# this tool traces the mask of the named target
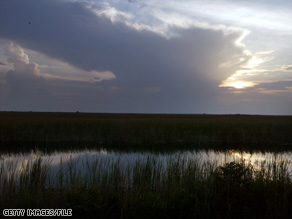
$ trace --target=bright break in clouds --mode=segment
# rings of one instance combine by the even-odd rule
[[[292,4],[288,1],[279,1],[277,4],[271,1],[219,1],[114,1],[28,0],[24,1],[10,0],[0,0],[0,110],[67,111],[157,113],[241,113],[264,114],[292,114],[292,108],[292,56],[291,52],[292,12],[286,8]]]

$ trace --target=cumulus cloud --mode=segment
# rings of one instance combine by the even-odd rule
[[[9,95],[10,99],[9,103],[14,107],[18,108],[25,107],[25,109],[30,110],[33,108],[41,106],[47,107],[48,105],[46,103],[50,102],[52,98],[51,94],[47,91],[47,85],[44,79],[41,75],[37,64],[30,61],[28,56],[21,47],[12,43],[8,43],[5,47],[5,53],[7,57],[7,62],[13,65],[13,70],[8,71],[5,76],[6,82],[10,89]]]
[[[7,58],[7,67],[1,70],[0,76],[1,88],[1,96],[2,102],[0,106],[3,109],[9,109],[6,107],[16,107],[16,109],[25,109],[29,110],[36,109],[40,110],[59,109],[58,106],[70,88],[76,89],[69,92],[72,96],[77,91],[76,87],[88,87],[88,83],[99,83],[104,80],[110,80],[115,79],[115,75],[109,71],[100,72],[94,71],[87,72],[59,62],[51,61],[51,63],[58,64],[57,70],[60,75],[52,74],[55,72],[46,72],[46,70],[50,70],[51,67],[47,66],[42,66],[43,72],[41,72],[39,65],[30,61],[27,53],[18,45],[9,41],[5,46],[5,55]],[[4,69],[9,69],[3,74]],[[68,72],[74,76],[68,76]],[[1,106],[3,102],[5,107]]]
[[[161,16],[159,26],[136,21],[134,13],[124,12],[109,4],[103,3],[97,4],[86,1],[29,0],[25,1],[10,0],[0,2],[1,13],[0,26],[0,38],[12,41],[24,48],[32,50],[75,67],[90,78],[96,87],[76,80],[69,93],[68,89],[69,85],[56,89],[61,93],[71,94],[75,100],[84,103],[90,111],[113,111],[122,112],[126,111],[139,112],[202,112],[211,107],[211,103],[216,100],[215,90],[221,82],[249,62],[252,57],[246,50],[242,41],[248,32],[239,28],[232,28],[221,25],[210,25],[197,21],[183,20],[182,16],[172,21],[167,22]],[[7,81],[11,86],[21,83],[26,86],[33,87],[43,83],[45,75],[40,73],[38,65],[29,61],[28,56],[18,46],[10,46],[6,52],[9,62],[13,64],[15,69],[7,73]],[[30,81],[18,80],[23,76],[30,77]],[[10,13],[12,8],[18,12],[14,14]],[[15,87],[14,92],[21,93],[19,89]],[[90,104],[82,102],[85,98]],[[73,73],[71,79],[75,79]],[[55,76],[56,81],[59,76]]]
[[[192,110],[205,103],[206,99],[213,100],[214,96],[213,89],[223,80],[231,74],[243,63],[248,61],[249,57],[244,51],[243,47],[238,45],[238,41],[244,33],[240,30],[234,30],[227,33],[219,29],[191,26],[187,28],[178,24],[168,25],[163,34],[155,28],[142,24],[132,23],[130,15],[115,10],[75,1],[46,1],[42,0],[36,1],[30,0],[22,2],[12,0],[5,2],[1,2],[1,7],[4,9],[0,25],[7,27],[0,30],[0,37],[6,39],[13,40],[23,47],[37,51],[55,59],[60,60],[85,71],[96,75],[97,82],[102,78],[107,79],[117,78],[109,85],[117,87],[124,91],[118,99],[123,96],[131,96],[132,102],[142,103],[142,98],[147,104],[164,102],[167,109],[173,105],[186,104],[191,105]],[[38,75],[36,65],[28,62],[28,57],[18,51],[19,56],[14,65],[21,60],[26,68],[30,67],[33,74]],[[158,88],[155,97],[148,101],[143,92],[153,87]],[[16,17],[9,12],[9,7],[16,7],[20,9]],[[238,60],[223,68],[217,68],[221,64],[231,59]],[[125,104],[132,105],[128,99]]]
[[[7,62],[13,64],[15,71],[14,69],[13,73],[8,73],[8,75],[17,73],[21,74],[25,77],[33,76],[35,77],[40,76],[40,72],[37,64],[32,62],[33,63],[30,63],[28,55],[24,53],[23,49],[19,46],[12,43],[8,44],[7,44],[5,48],[5,53],[8,59],[7,58]]]

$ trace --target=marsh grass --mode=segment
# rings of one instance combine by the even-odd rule
[[[180,156],[162,161],[152,156],[148,156],[131,163],[124,163],[120,160],[104,160],[96,158],[92,163],[88,159],[82,160],[82,172],[77,166],[78,160],[72,158],[65,162],[61,160],[57,172],[53,172],[52,164],[49,159],[45,161],[39,158],[19,166],[14,162],[0,163],[0,208],[73,208],[73,217],[103,218],[211,218],[291,218],[292,214],[292,176],[287,167],[287,163],[283,162],[261,163],[261,168],[257,169],[250,164],[243,162],[231,162],[220,166],[213,162],[204,163],[199,160],[188,160]]]
[[[228,149],[262,150],[266,151],[287,150],[291,150],[292,142],[292,116],[270,116],[248,115],[185,115],[143,114],[105,114],[83,113],[50,113],[0,112],[0,150],[31,150],[36,146],[46,150],[60,149],[63,147],[81,147],[82,145],[96,147],[119,150],[155,150],[186,149],[205,148],[221,150]]]

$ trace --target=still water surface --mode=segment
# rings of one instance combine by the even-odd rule
[[[168,165],[170,160],[183,159],[185,163],[194,160],[201,165],[208,163],[212,163],[218,166],[222,165],[225,163],[234,161],[237,162],[243,161],[247,164],[251,164],[254,168],[259,169],[265,164],[274,163],[279,163],[284,162],[287,166],[289,172],[292,173],[292,151],[287,152],[273,153],[269,152],[263,153],[259,152],[255,153],[244,152],[231,150],[225,151],[203,150],[198,150],[180,151],[169,153],[136,152],[123,152],[111,151],[103,149],[98,150],[87,150],[63,152],[56,152],[48,154],[41,151],[32,151],[29,153],[22,153],[4,154],[0,155],[0,164],[6,166],[12,162],[15,166],[18,173],[39,158],[41,158],[42,162],[49,164],[50,169],[53,173],[58,171],[62,165],[67,167],[74,166],[75,170],[79,173],[85,174],[86,167],[91,166],[98,163],[99,168],[107,171],[106,169],[113,164],[118,164],[121,169],[126,169],[128,166],[133,165],[138,162],[143,163],[147,162],[148,157],[160,162],[164,167]]]

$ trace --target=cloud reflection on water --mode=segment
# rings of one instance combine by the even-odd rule
[[[43,163],[49,163],[52,172],[56,174],[62,164],[68,167],[74,164],[77,172],[84,173],[85,171],[85,166],[86,162],[91,165],[95,162],[99,161],[99,165],[103,164],[107,164],[103,166],[105,172],[108,164],[112,164],[119,163],[120,168],[125,170],[127,166],[135,164],[137,162],[147,162],[148,157],[156,159],[165,167],[167,166],[169,160],[178,159],[178,158],[183,159],[187,162],[197,160],[201,166],[208,163],[213,163],[217,166],[223,165],[224,163],[231,162],[240,162],[242,161],[246,164],[251,164],[256,169],[260,169],[263,163],[267,164],[275,162],[279,165],[282,161],[286,163],[290,172],[292,171],[292,152],[272,153],[268,152],[264,153],[259,152],[255,153],[242,152],[233,150],[223,151],[225,152],[220,151],[208,150],[179,151],[171,154],[146,152],[130,152],[126,153],[122,152],[110,151],[103,149],[98,150],[85,150],[81,151],[57,152],[49,154],[39,151],[32,151],[26,154],[6,154],[2,155],[2,162],[6,165],[10,162],[16,163],[18,174],[29,165],[30,165],[39,158],[41,159]]]

